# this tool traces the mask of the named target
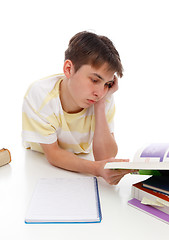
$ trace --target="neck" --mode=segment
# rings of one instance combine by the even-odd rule
[[[69,91],[67,84],[68,81],[65,77],[65,80],[64,78],[60,84],[60,99],[62,106],[63,110],[68,113],[77,113],[83,110],[83,108],[80,108],[74,101]]]

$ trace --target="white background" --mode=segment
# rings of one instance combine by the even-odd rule
[[[131,183],[138,181],[137,177],[129,178],[128,183],[124,179],[120,185],[112,188],[100,180],[101,198],[103,214],[103,223],[98,226],[59,226],[25,226],[24,221],[25,211],[36,183],[39,177],[54,176],[56,172],[60,176],[67,174],[49,165],[44,158],[23,149],[21,142],[21,111],[23,97],[29,85],[34,81],[49,75],[62,72],[62,67],[64,59],[64,52],[67,47],[69,39],[79,31],[90,30],[98,34],[108,36],[114,43],[120,54],[124,69],[124,77],[119,80],[119,90],[115,95],[116,106],[115,127],[115,134],[119,149],[118,157],[131,158],[139,147],[150,142],[168,142],[168,125],[169,121],[168,108],[169,97],[168,92],[169,71],[168,73],[169,39],[168,29],[169,17],[167,0],[116,0],[92,1],[66,0],[62,1],[52,0],[14,0],[1,0],[0,5],[0,137],[0,148],[8,148],[12,155],[12,161],[10,165],[0,168],[0,189],[1,193],[0,202],[0,224],[7,239],[19,236],[23,239],[49,239],[48,236],[54,239],[59,236],[74,238],[75,231],[79,228],[77,239],[86,239],[88,235],[102,239],[107,232],[117,239],[124,239],[125,235],[133,239],[140,230],[142,222],[148,219],[148,224],[144,228],[146,234],[154,233],[153,237],[148,239],[158,239],[161,235],[158,227],[159,221],[126,207],[130,192]],[[168,233],[168,225],[161,223],[160,228],[166,237]],[[130,225],[135,224],[135,231],[128,228],[127,221]],[[122,223],[124,231],[120,231]],[[144,233],[139,233],[142,239]],[[116,205],[111,205],[113,200]]]
[[[168,103],[169,99],[168,90],[169,73],[168,68],[169,43],[168,25],[169,21],[168,8],[168,0],[143,0],[141,1],[127,0],[110,1],[106,0],[102,2],[88,0],[83,2],[74,0],[57,1],[51,0],[45,1],[31,0],[27,1],[21,0],[7,0],[0,3],[0,77],[1,84],[0,89],[0,108],[1,112],[0,125],[0,146],[12,149],[18,139],[19,145],[21,141],[21,110],[23,97],[29,85],[34,81],[49,75],[62,72],[62,67],[64,59],[64,52],[67,47],[69,39],[77,32],[85,30],[90,30],[96,33],[108,36],[114,43],[120,54],[124,69],[124,77],[119,80],[119,91],[115,94],[116,106],[115,129],[115,134],[119,147],[119,157],[131,157],[138,148],[148,142],[168,142],[168,124],[169,120],[168,109]]]

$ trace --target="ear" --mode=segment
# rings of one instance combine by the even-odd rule
[[[64,63],[63,67],[63,71],[67,79],[68,79],[73,75],[74,71],[74,66],[71,60],[66,60]]]

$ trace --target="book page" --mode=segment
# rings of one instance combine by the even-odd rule
[[[139,149],[134,156],[133,161],[142,162],[169,162],[169,143],[152,143],[154,144],[150,144]]]
[[[107,169],[127,169],[144,170],[169,170],[169,162],[110,162],[106,163],[106,164],[104,168]]]

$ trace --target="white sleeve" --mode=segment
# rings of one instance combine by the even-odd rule
[[[33,107],[29,102],[27,98],[24,98],[22,113],[22,137],[24,142],[33,142],[40,143],[49,144],[53,143],[57,141],[57,136],[55,127],[37,111],[33,108]]]

